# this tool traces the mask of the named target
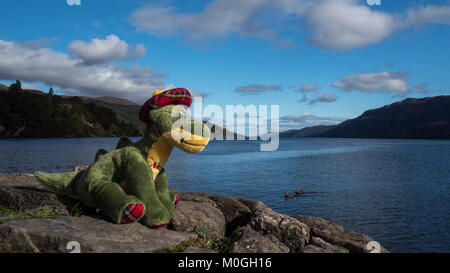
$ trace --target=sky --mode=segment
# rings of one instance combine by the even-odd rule
[[[227,105],[279,105],[280,131],[321,124],[334,124],[360,115],[366,110],[380,107],[410,97],[416,98],[450,94],[450,1],[418,0],[211,0],[170,1],[81,0],[52,0],[44,1],[16,0],[0,2],[2,21],[0,28],[0,83],[8,85],[18,78],[24,87],[45,90],[53,87],[55,94],[98,96],[116,96],[142,104],[158,89],[182,87],[203,98],[203,106],[217,105],[225,109]]]

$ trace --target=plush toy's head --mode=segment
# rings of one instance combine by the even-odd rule
[[[210,134],[209,128],[200,120],[192,120],[188,111],[191,101],[190,92],[182,88],[177,88],[157,93],[142,106],[140,113],[140,120],[147,122],[146,136],[149,135],[156,139],[162,138],[163,140],[184,151],[190,153],[196,153],[202,151],[209,142]]]

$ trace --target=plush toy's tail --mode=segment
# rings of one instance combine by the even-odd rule
[[[39,182],[47,188],[57,193],[67,195],[71,197],[76,198],[75,194],[73,191],[72,183],[75,179],[78,174],[80,174],[80,171],[73,171],[75,172],[61,173],[49,173],[39,172],[35,173],[35,176]]]

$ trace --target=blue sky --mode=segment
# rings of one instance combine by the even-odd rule
[[[46,90],[51,86],[60,94],[98,96],[111,95],[142,103],[158,88],[185,87],[203,96],[203,104],[218,104],[224,108],[226,104],[280,105],[281,129],[296,128],[318,124],[332,124],[346,118],[355,118],[366,110],[379,107],[409,97],[422,97],[450,94],[450,76],[450,1],[414,0],[381,0],[381,5],[370,6],[363,0],[255,0],[169,1],[81,0],[79,5],[68,5],[67,0],[31,1],[1,1],[2,21],[0,29],[0,83],[7,84],[19,78],[25,85]]]

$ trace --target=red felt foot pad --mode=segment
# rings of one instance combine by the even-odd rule
[[[160,224],[158,225],[149,226],[151,227],[149,228],[156,229],[166,226],[166,224]]]
[[[134,222],[139,219],[142,215],[144,211],[144,208],[142,204],[138,203],[130,203],[132,204],[128,204],[124,210],[122,221],[123,224],[131,223]]]

